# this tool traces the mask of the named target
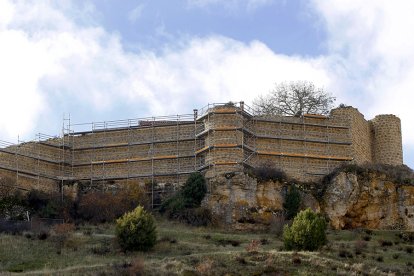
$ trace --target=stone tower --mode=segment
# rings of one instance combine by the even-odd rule
[[[197,158],[201,160],[204,165],[208,168],[206,176],[211,177],[224,173],[242,171],[243,169],[243,158],[244,154],[243,147],[243,119],[242,108],[230,103],[231,104],[218,105],[210,107],[207,110],[198,120],[204,125],[204,130],[196,135],[202,142],[199,150],[196,151]]]
[[[377,163],[393,165],[402,165],[403,163],[402,143],[401,126],[401,122],[399,118],[394,115],[379,115],[370,121],[372,126],[373,138],[372,144],[373,152],[373,162]]]

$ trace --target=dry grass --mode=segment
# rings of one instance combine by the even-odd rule
[[[114,240],[112,225],[84,226],[74,230],[72,226],[65,226],[62,233],[70,232],[61,247],[60,254],[56,253],[56,243],[53,239],[53,234],[47,240],[40,240],[34,235],[26,234],[19,236],[0,234],[0,275],[4,272],[22,272],[32,274],[87,275],[198,275],[257,275],[332,275],[337,274],[348,275],[352,274],[381,275],[409,275],[414,273],[413,256],[406,250],[413,247],[412,241],[398,231],[372,231],[370,241],[366,241],[362,238],[368,234],[364,231],[330,231],[328,235],[329,244],[318,252],[288,252],[282,250],[282,240],[272,233],[245,233],[201,227],[196,228],[160,219],[158,223],[158,234],[159,240],[152,251],[144,253],[122,253]],[[344,257],[339,256],[342,251],[346,252]],[[383,241],[387,241],[383,246]]]

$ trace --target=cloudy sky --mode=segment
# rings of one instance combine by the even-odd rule
[[[70,113],[72,122],[84,122],[188,113],[209,103],[245,100],[248,104],[260,94],[266,94],[277,83],[288,80],[309,80],[324,88],[337,97],[337,104],[344,103],[357,107],[368,120],[381,113],[394,113],[402,119],[405,163],[414,168],[414,116],[412,110],[414,97],[414,1],[400,0],[307,0],[100,0],[18,1],[0,0],[0,139],[16,142],[18,136],[27,140],[34,138],[36,133],[60,134],[63,113]]]

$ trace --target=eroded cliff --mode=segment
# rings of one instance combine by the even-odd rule
[[[325,191],[321,204],[323,213],[329,218],[332,227],[336,229],[351,228],[392,229],[399,229],[414,230],[414,186],[410,185],[398,184],[388,180],[384,174],[380,174],[372,173],[365,177],[361,177],[354,173],[350,173],[342,172],[332,179]]]
[[[287,189],[291,184],[300,187],[301,201],[300,209],[310,208],[323,213],[330,222],[331,226],[336,229],[355,228],[386,229],[397,229],[414,230],[414,189],[413,180],[406,183],[398,181],[386,174],[381,172],[365,170],[366,171],[338,172],[331,175],[328,181],[317,183],[300,183],[292,181],[260,181],[249,175],[241,173],[226,177],[225,175],[210,179],[209,184],[210,191],[203,204],[212,210],[213,215],[220,221],[227,224],[231,224],[237,228],[254,228],[270,226],[275,223],[280,223],[283,219],[284,209],[283,205],[285,201]]]

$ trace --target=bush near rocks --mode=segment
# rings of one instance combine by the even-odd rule
[[[414,185],[414,171],[406,165],[398,165],[376,164],[365,164],[361,165],[353,164],[343,164],[335,169],[327,175],[322,179],[322,184],[326,185],[330,183],[336,176],[342,172],[351,173],[358,175],[357,176],[362,178],[367,177],[371,174],[381,174],[385,175],[387,180],[394,182],[397,184]]]
[[[205,179],[203,175],[197,172],[198,173],[192,173],[187,180],[183,187],[182,186],[181,194],[184,199],[185,203],[185,206],[188,208],[199,207],[204,197],[207,192],[207,188]]]
[[[207,192],[207,188],[205,179],[203,175],[197,172],[191,174],[182,188],[174,195],[168,199],[161,205],[160,212],[162,213],[167,212],[172,213],[176,213],[187,208],[195,208],[200,206],[202,200]]]
[[[284,229],[283,237],[284,241],[284,245],[287,250],[302,250],[313,251],[318,249],[325,244],[327,240],[326,236],[326,232],[327,224],[324,218],[319,215],[315,213],[309,208],[298,213],[296,217],[295,217],[291,226],[286,225]]]
[[[135,250],[142,251],[148,251],[155,245],[157,236],[156,231],[156,227],[154,219],[151,214],[146,212],[142,206],[139,206],[132,211],[125,213],[121,218],[117,219],[116,224],[116,235],[118,239],[120,245],[124,250],[135,251]]]
[[[138,206],[149,206],[149,199],[144,190],[136,185],[127,185],[121,189],[112,192],[106,191],[99,191],[93,190],[81,195],[77,203],[77,210],[76,214],[78,219],[94,223],[112,222],[127,212],[133,210]]]
[[[285,200],[283,206],[286,212],[286,218],[289,220],[295,217],[299,210],[301,201],[301,197],[299,192],[295,185],[291,185],[286,195]]]
[[[168,218],[177,220],[181,222],[189,224],[193,226],[206,226],[211,224],[213,220],[211,212],[208,208],[200,207],[201,203],[207,192],[207,188],[205,179],[203,175],[197,172],[191,174],[182,188],[173,196],[164,201],[161,206],[159,211],[167,216]]]
[[[256,178],[258,182],[273,181],[278,181],[283,182],[288,180],[286,173],[282,170],[273,166],[272,164],[265,163],[261,165],[252,169],[252,170],[248,171],[249,175]]]

